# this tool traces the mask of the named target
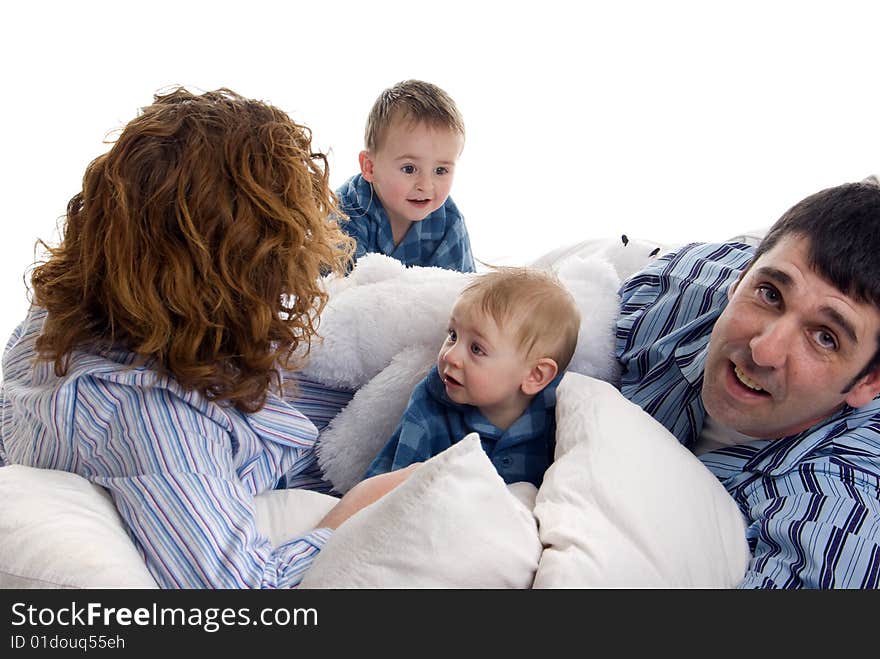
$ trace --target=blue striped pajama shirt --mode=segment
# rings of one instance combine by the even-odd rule
[[[451,198],[447,198],[443,206],[422,220],[413,223],[399,244],[395,246],[390,222],[380,201],[374,192],[370,183],[357,173],[336,191],[342,212],[350,219],[340,222],[340,227],[357,242],[355,260],[367,253],[381,253],[399,260],[407,266],[432,266],[464,272],[476,272],[468,233],[463,217]]]
[[[740,507],[747,524],[747,539],[753,555],[741,588],[878,588],[880,584],[880,399],[865,406],[841,410],[804,432],[783,438],[757,440],[704,453],[699,459],[717,476]],[[662,257],[624,283],[621,289],[621,311],[617,327],[617,354],[624,368],[621,393],[650,413],[690,449],[699,439],[706,413],[700,395],[710,332],[727,303],[727,289],[750,261],[755,249],[741,244],[694,244]]]
[[[272,394],[261,411],[250,415],[209,401],[198,393],[182,389],[174,380],[136,363],[134,354],[117,350],[103,355],[74,352],[67,376],[56,378],[51,361],[34,362],[35,342],[45,320],[45,310],[32,309],[24,323],[15,330],[3,356],[4,383],[0,392],[0,439],[9,463],[73,472],[107,489],[154,578],[162,588],[294,588],[332,532],[322,528],[274,547],[255,527],[254,496],[275,487],[283,474],[297,474],[315,465],[316,426],[290,403]]]

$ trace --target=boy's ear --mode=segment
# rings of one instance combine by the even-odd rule
[[[856,408],[867,404],[880,394],[880,365],[856,382],[856,384],[847,391],[844,401],[851,407]]]
[[[550,358],[540,358],[532,367],[521,385],[522,392],[527,395],[535,395],[544,389],[556,376],[558,372],[558,366],[554,360]]]
[[[373,181],[374,164],[369,152],[363,149],[359,154],[359,162],[362,176],[366,181],[371,182]]]

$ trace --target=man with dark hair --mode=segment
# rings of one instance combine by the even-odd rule
[[[757,249],[738,243],[689,245],[657,260],[623,284],[616,350],[623,366],[622,393],[664,424],[684,445],[694,450],[738,503],[747,521],[747,536],[753,556],[741,588],[877,588],[880,584],[880,400],[874,400],[880,392],[880,186],[870,180],[823,190],[796,204],[772,227]]]

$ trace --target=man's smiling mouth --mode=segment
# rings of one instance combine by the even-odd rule
[[[756,392],[767,393],[759,384],[749,378],[738,366],[734,364],[734,372],[738,381],[751,390]]]

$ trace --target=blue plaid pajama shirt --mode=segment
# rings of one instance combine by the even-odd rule
[[[355,260],[367,253],[381,253],[399,260],[407,266],[432,266],[464,272],[475,272],[475,265],[471,249],[469,237],[463,217],[450,196],[443,206],[424,219],[412,224],[398,246],[394,245],[391,226],[386,213],[378,197],[374,193],[371,185],[359,173],[350,179],[336,191],[341,210],[349,219],[340,222],[341,229],[357,241]]]
[[[556,389],[563,374],[558,376],[534,398],[523,414],[505,431],[495,427],[475,406],[456,404],[448,398],[436,366],[415,388],[399,426],[367,470],[364,478],[402,468],[419,461],[424,461],[450,447],[472,432],[478,432],[484,450],[500,475],[506,483],[528,481],[539,487],[545,471],[552,461],[555,445],[555,415]]]

